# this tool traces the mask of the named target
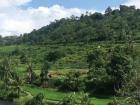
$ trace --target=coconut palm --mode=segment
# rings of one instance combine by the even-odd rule
[[[12,72],[12,68],[10,60],[7,58],[6,58],[1,62],[0,67],[0,79],[5,81],[7,83],[9,78],[12,78],[12,74],[13,76]]]
[[[32,82],[33,74],[32,63],[29,63],[27,69],[28,75],[27,79],[28,77],[28,81],[31,85],[33,81]]]
[[[41,80],[41,83],[43,87],[47,87],[48,83],[48,78],[49,80],[48,73],[48,72],[50,68],[50,63],[47,61],[45,61],[42,67],[40,76]]]
[[[18,75],[15,79],[15,80],[12,81],[14,82],[10,85],[12,85],[12,89],[17,92],[17,96],[20,97],[20,92],[21,94],[22,88],[21,89],[22,82],[21,80]]]

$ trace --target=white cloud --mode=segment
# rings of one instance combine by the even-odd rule
[[[137,7],[135,8],[140,8],[140,0],[129,0],[125,3],[123,4],[130,6],[135,5]]]
[[[63,18],[70,17],[71,15],[80,16],[81,14],[86,12],[87,10],[75,8],[69,8],[69,9],[59,5],[54,5],[50,7],[41,7],[41,6],[37,8],[31,8],[23,9],[19,7],[22,5],[24,5],[32,1],[33,0],[0,0],[0,35],[6,36],[13,35],[17,35],[30,32],[34,29],[38,29],[42,27],[43,26],[47,25],[51,22],[57,19],[57,20]],[[91,12],[94,12],[92,9]]]

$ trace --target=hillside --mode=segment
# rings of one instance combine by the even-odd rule
[[[30,33],[26,33],[20,36],[0,37],[0,89],[1,91],[0,96],[0,100],[4,100],[9,101],[17,105],[140,105],[140,87],[139,83],[140,79],[140,20],[140,9],[137,9],[133,6],[128,7],[121,4],[120,9],[113,10],[109,7],[106,9],[105,14],[98,13],[90,14],[92,13],[87,13],[78,17],[73,16],[70,18],[58,20],[54,22],[49,25],[43,27],[38,30],[34,30]]]
[[[3,39],[0,44],[15,44],[19,43],[28,44],[37,44],[56,43],[73,43],[82,42],[86,43],[88,42],[107,41],[123,41],[131,39],[138,40],[140,39],[140,31],[139,33],[140,27],[140,9],[135,9],[134,5],[129,7],[127,6],[122,5],[121,4],[120,9],[117,9],[113,10],[109,7],[106,9],[105,14],[97,13],[92,14],[90,13],[86,13],[86,15],[82,15],[79,17],[72,16],[71,18],[57,20],[49,25],[43,27],[38,30],[34,30],[30,33],[26,33],[22,35],[19,37],[9,37],[3,38]],[[2,39],[1,37],[0,39],[1,41]]]
[[[81,17],[76,17],[72,16],[71,18],[67,19],[62,19],[58,21],[56,21],[47,26],[44,27],[38,30],[34,30],[30,33],[28,34],[24,34],[22,38],[23,42],[24,44],[24,42],[32,44],[43,43],[63,43],[82,42],[87,42],[103,41],[110,40],[115,41],[126,40],[130,37],[133,37],[135,40],[140,38],[140,31],[139,33],[140,25],[140,10],[135,8],[134,6],[129,7],[125,6],[120,6],[120,9],[117,9],[113,10],[109,7],[106,9],[105,14],[97,13],[92,14],[88,13],[85,15],[81,15]]]

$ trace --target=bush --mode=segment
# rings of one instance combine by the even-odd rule
[[[136,100],[131,97],[128,97],[123,100],[119,100],[115,99],[111,102],[108,103],[108,105],[140,105],[140,102]]]
[[[22,64],[26,64],[28,62],[28,58],[26,54],[24,53],[22,53],[20,57],[20,61]]]
[[[63,81],[61,81],[61,83],[60,90],[67,91],[78,91],[85,90],[85,81],[80,77],[80,73],[78,72],[71,72],[67,74]]]
[[[17,93],[13,92],[11,92],[8,96],[8,100],[13,101],[14,98],[18,98],[19,97]]]
[[[45,55],[45,59],[43,60],[47,60],[47,61],[55,63],[58,59],[61,59],[59,58],[66,56],[64,55],[66,54],[61,51],[52,51],[54,52],[49,52],[49,54]]]
[[[37,95],[31,100],[29,101],[24,105],[45,105],[43,101],[44,97],[41,93]]]
[[[69,96],[64,98],[59,104],[60,105],[93,105],[95,104],[91,104],[88,94],[81,92],[82,93],[78,94],[73,93],[73,94]]]

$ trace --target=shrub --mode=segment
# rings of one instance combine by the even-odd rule
[[[45,105],[43,101],[44,97],[41,93],[37,95],[31,100],[29,101],[24,105]]]
[[[78,72],[69,72],[66,76],[62,82],[61,80],[61,83],[60,90],[69,91],[78,91],[85,90],[85,81],[80,77],[80,73]]]
[[[44,60],[48,60],[47,61],[55,63],[59,58],[60,60],[60,58],[65,56],[65,53],[64,53],[60,51],[52,51],[54,52],[49,52],[49,54],[45,55],[45,56]]]
[[[73,93],[73,94],[69,96],[64,98],[59,104],[60,105],[94,105],[92,104],[91,104],[88,94],[86,93],[80,92],[82,93],[78,94]]]
[[[128,97],[123,100],[119,100],[115,99],[111,102],[108,103],[108,105],[140,105],[140,102],[136,100],[131,97]]]

